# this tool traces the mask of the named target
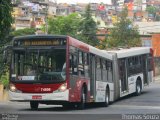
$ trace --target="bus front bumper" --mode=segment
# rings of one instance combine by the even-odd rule
[[[38,101],[69,101],[69,90],[65,90],[67,91],[61,92],[45,93],[41,94],[43,93],[20,93],[9,91],[9,96],[11,101],[35,101],[33,100]]]

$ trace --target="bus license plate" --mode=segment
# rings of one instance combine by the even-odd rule
[[[41,100],[42,98],[42,96],[40,95],[36,95],[32,96],[32,99],[35,100]]]

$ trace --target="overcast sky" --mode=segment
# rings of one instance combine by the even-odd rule
[[[68,3],[72,4],[81,3],[99,3],[103,2],[105,4],[111,4],[111,0],[51,0],[53,1],[57,1],[57,3]]]

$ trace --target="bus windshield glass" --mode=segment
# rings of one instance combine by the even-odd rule
[[[38,49],[33,49],[15,50],[13,52],[13,58],[12,62],[13,62],[12,66],[11,81],[20,82],[24,82],[43,83],[54,83],[61,82],[65,81],[66,77],[66,62],[65,64],[66,58],[66,51],[65,47],[64,49],[53,48],[55,49],[48,49],[44,50]]]

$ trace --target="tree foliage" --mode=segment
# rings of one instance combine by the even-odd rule
[[[0,78],[2,82],[2,83],[7,89],[9,82],[9,72],[6,72],[6,74],[3,74]]]
[[[119,22],[115,23],[114,27],[110,30],[110,35],[109,35],[107,40],[108,46],[109,47],[127,46],[131,47],[135,46],[139,46],[140,44],[140,39],[139,35],[138,28],[134,26],[132,22],[128,19],[127,18],[128,12],[127,8],[124,8],[120,14]]]
[[[10,33],[11,25],[12,21],[13,23],[12,14],[11,16],[12,9],[11,0],[1,0],[0,3],[0,78],[1,76],[4,72],[6,68],[5,64],[4,64],[2,59],[3,57],[3,49],[5,45],[9,42],[10,42],[9,31]]]
[[[79,28],[81,36],[82,41],[87,42],[85,43],[89,44],[93,46],[96,46],[98,43],[98,41],[96,37],[97,26],[95,21],[93,20],[92,15],[90,4],[88,4],[86,8],[85,13],[82,17],[83,17],[81,22],[80,23],[80,28]]]
[[[153,14],[155,17],[155,15],[158,10],[155,6],[148,6],[146,9],[146,10],[149,14]]]
[[[64,35],[69,35],[73,37],[76,37],[77,35],[79,26],[80,18],[77,13],[73,13],[67,16],[60,16],[52,18],[49,18],[48,23],[48,27],[49,25],[48,30],[49,34],[53,34]]]
[[[88,5],[84,14],[85,15],[80,15],[76,13],[73,13],[67,16],[59,16],[51,18],[49,18],[48,23],[48,32],[49,34],[64,35],[68,35],[80,40],[89,44],[95,46],[97,45],[98,41],[96,38],[96,28],[97,30],[96,22],[93,20],[91,12],[90,5]]]
[[[0,46],[4,46],[2,45],[4,44],[9,41],[6,41],[5,37],[9,34],[11,26],[11,24],[13,21],[11,13],[12,12],[11,1],[12,0],[1,0],[0,3]]]
[[[11,35],[15,37],[15,36],[19,36],[28,35],[35,34],[36,30],[35,28],[26,28],[22,29],[16,30],[12,32],[11,31]]]

